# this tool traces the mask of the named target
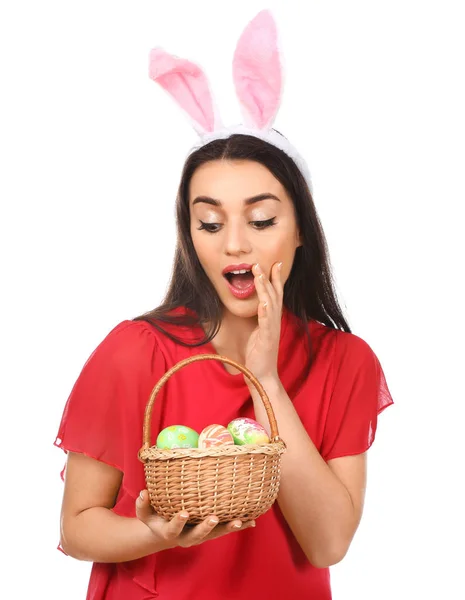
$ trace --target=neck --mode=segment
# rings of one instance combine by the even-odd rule
[[[219,331],[213,339],[213,344],[216,350],[240,361],[244,361],[246,346],[252,333],[258,325],[258,316],[248,317],[244,317],[238,316],[225,309],[223,315]]]

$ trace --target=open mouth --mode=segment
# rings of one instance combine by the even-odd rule
[[[249,270],[244,269],[239,272],[230,272],[225,274],[224,276],[228,284],[228,287],[231,293],[238,299],[245,299],[251,297],[255,292],[254,274]]]
[[[249,288],[254,281],[254,277],[253,273],[249,270],[244,270],[239,273],[230,272],[225,274],[225,277],[231,286],[239,290],[244,290]]]

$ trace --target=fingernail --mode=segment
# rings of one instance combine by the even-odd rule
[[[257,273],[262,273],[262,270],[258,262],[255,266]]]
[[[139,499],[143,501],[144,499],[144,494],[142,490],[139,495]]]
[[[214,525],[218,524],[218,520],[216,519],[212,519],[214,518],[210,519],[209,518],[209,523],[210,525]]]
[[[187,514],[189,513],[181,512],[180,514],[180,518],[183,519],[187,519],[189,515]]]
[[[234,528],[238,529],[241,528],[242,524],[240,521],[239,523],[235,523],[234,526]]]
[[[281,262],[279,262],[278,267],[279,270],[281,270],[283,263]]]

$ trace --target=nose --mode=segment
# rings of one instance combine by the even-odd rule
[[[224,250],[226,255],[239,255],[245,253],[250,253],[251,249],[250,241],[247,236],[246,227],[238,223],[236,224],[229,223],[224,229],[225,234],[224,237]]]

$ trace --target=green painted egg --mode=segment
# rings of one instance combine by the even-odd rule
[[[161,449],[188,448],[197,448],[199,435],[196,431],[188,427],[181,425],[173,425],[162,430],[157,437],[156,446]]]

